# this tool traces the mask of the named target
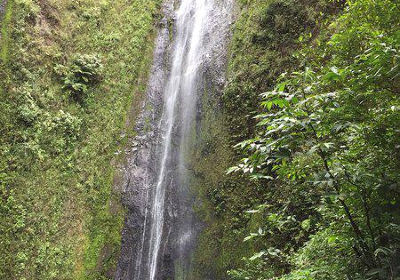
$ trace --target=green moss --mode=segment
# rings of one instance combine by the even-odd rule
[[[12,16],[13,0],[9,0],[7,3],[5,13],[2,20],[1,25],[1,44],[0,42],[1,48],[0,57],[3,61],[4,63],[7,62],[8,56],[10,35],[9,34],[9,25],[11,22]]]
[[[218,93],[213,86],[206,87],[202,97],[201,104],[202,118],[197,124],[197,128],[192,130],[192,142],[193,148],[189,148],[190,153],[186,155],[189,168],[191,172],[190,183],[193,192],[197,198],[196,207],[196,212],[198,216],[206,225],[199,238],[199,243],[193,257],[193,262],[191,274],[191,279],[196,280],[212,278],[221,279],[226,279],[226,271],[237,263],[249,249],[249,244],[241,242],[245,235],[243,229],[247,227],[247,222],[243,221],[240,226],[234,224],[236,220],[236,212],[232,211],[234,206],[233,201],[223,202],[211,199],[212,194],[218,192],[227,196],[225,189],[231,180],[226,177],[226,170],[234,163],[235,155],[232,149],[227,122],[223,112],[218,104]],[[243,188],[238,189],[234,197],[238,198]],[[239,183],[245,181],[237,178]]]
[[[13,13],[8,13],[8,20],[13,22],[6,31],[8,40],[7,47],[14,50],[7,55],[8,64],[2,63],[0,69],[2,88],[0,104],[2,112],[0,146],[2,152],[0,174],[1,216],[8,219],[0,219],[0,243],[6,246],[1,246],[0,279],[112,279],[120,248],[120,234],[123,224],[124,209],[120,206],[118,189],[113,188],[115,177],[115,165],[124,158],[115,156],[116,150],[123,150],[127,137],[120,137],[124,130],[129,137],[143,98],[152,57],[154,34],[153,21],[158,17],[159,1],[136,0],[128,2],[119,0],[114,2],[87,0],[77,2],[48,0],[36,4],[30,1],[14,2]],[[100,82],[89,86],[83,102],[78,102],[68,97],[61,80],[54,70],[55,64],[68,65],[77,54],[97,55],[104,66]]]
[[[328,4],[316,0],[306,1],[251,0],[238,2],[238,16],[233,29],[233,36],[229,49],[228,84],[224,92],[222,109],[215,115],[218,97],[214,95],[212,89],[203,95],[207,98],[203,102],[204,119],[202,119],[199,140],[196,144],[196,152],[191,155],[195,172],[198,175],[194,183],[199,199],[197,211],[199,216],[208,225],[200,237],[198,249],[195,254],[196,279],[214,278],[219,279],[228,279],[227,270],[243,266],[243,258],[250,257],[261,249],[261,245],[251,242],[243,242],[244,238],[252,232],[257,232],[260,221],[264,219],[263,215],[251,215],[245,212],[251,210],[266,201],[268,185],[262,185],[239,175],[226,175],[226,170],[237,163],[241,157],[232,147],[239,142],[255,135],[255,122],[253,118],[259,109],[260,93],[267,91],[274,83],[281,73],[297,67],[302,63],[292,54],[303,45],[297,40],[301,33],[307,31],[317,31],[313,23],[318,17],[318,11],[324,10]],[[282,7],[286,7],[291,6],[287,14],[282,14]],[[283,18],[285,22],[274,22]],[[285,16],[294,17],[288,20]],[[280,34],[282,28],[284,34]],[[307,24],[303,25],[305,19]]]

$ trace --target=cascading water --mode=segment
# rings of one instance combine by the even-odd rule
[[[189,179],[190,174],[187,170],[186,159],[189,150],[193,149],[193,135],[200,112],[201,94],[204,90],[204,84],[217,84],[223,82],[226,43],[233,0],[180,0],[178,9],[174,11],[175,0],[166,0],[164,4],[165,17],[160,28],[155,50],[153,67],[149,82],[148,95],[142,116],[138,123],[139,136],[132,142],[134,147],[125,171],[124,202],[128,209],[122,240],[121,258],[115,279],[134,280],[156,280],[163,279],[192,280],[190,274],[191,265],[190,261],[201,226],[195,217],[193,206],[194,200],[190,192]],[[171,36],[170,21],[174,22],[173,42],[169,42]]]
[[[201,61],[200,56],[201,41],[204,41],[205,32],[205,21],[212,6],[209,0],[200,1],[196,0],[182,0],[181,6],[176,14],[177,37],[173,53],[173,59],[171,75],[165,93],[166,100],[161,124],[164,129],[162,137],[162,156],[152,209],[152,216],[151,223],[149,260],[150,272],[150,280],[154,280],[156,275],[158,258],[163,231],[165,204],[165,193],[168,182],[165,178],[169,168],[174,168],[171,153],[173,149],[172,136],[174,127],[181,126],[181,141],[180,146],[182,147],[193,116],[195,115],[195,82]],[[181,156],[183,151],[179,148],[178,152]],[[177,116],[180,110],[181,116]],[[182,160],[182,156],[178,157]]]

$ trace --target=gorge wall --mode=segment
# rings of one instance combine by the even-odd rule
[[[166,1],[163,6],[164,17],[161,22],[148,89],[148,96],[143,105],[143,112],[137,127],[138,135],[130,141],[134,148],[124,169],[123,200],[128,210],[123,236],[121,258],[116,279],[196,279],[192,259],[197,247],[197,238],[203,227],[202,222],[194,212],[197,195],[193,180],[199,174],[194,174],[191,166],[194,153],[198,151],[202,133],[210,133],[204,125],[206,115],[204,109],[210,101],[219,97],[225,80],[226,52],[233,5],[232,1],[184,1],[178,2]],[[213,106],[213,110],[218,110],[218,106]]]
[[[47,279],[52,280],[151,280],[336,279],[397,279],[399,274],[399,144],[399,66],[399,6],[397,0],[164,0],[0,0],[0,279],[25,280]]]

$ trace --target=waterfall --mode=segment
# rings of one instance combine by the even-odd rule
[[[161,123],[163,132],[162,139],[162,154],[159,171],[152,208],[152,216],[151,223],[149,260],[150,270],[150,280],[154,280],[156,276],[158,258],[163,230],[165,206],[165,193],[168,182],[165,178],[170,167],[174,168],[170,161],[172,148],[172,136],[174,126],[181,126],[184,131],[181,131],[182,139],[184,139],[195,111],[194,103],[196,102],[195,82],[201,61],[200,57],[202,44],[205,34],[205,21],[208,17],[211,6],[209,0],[200,1],[196,0],[182,0],[180,7],[176,13],[176,23],[177,33],[176,41],[174,45],[172,69],[168,84],[165,93],[165,104]],[[180,109],[182,116],[178,117],[179,109]],[[182,149],[179,149],[177,153],[182,154]],[[180,103],[178,107],[178,99]]]
[[[178,9],[174,9],[175,0],[166,0],[163,5],[166,16],[163,20],[156,44],[153,67],[149,82],[148,96],[141,119],[138,126],[139,136],[135,139],[138,149],[128,163],[125,178],[124,197],[128,212],[122,239],[122,249],[116,279],[133,280],[152,280],[165,279],[190,280],[190,261],[200,229],[193,208],[193,199],[190,192],[186,160],[188,153],[192,148],[193,134],[200,111],[201,94],[204,90],[204,84],[219,83],[224,80],[224,67],[226,59],[226,44],[232,5],[232,0],[180,0]],[[151,130],[145,129],[146,123],[150,123]],[[173,21],[173,33],[170,29]]]

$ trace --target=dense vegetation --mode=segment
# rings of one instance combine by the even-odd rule
[[[0,57],[0,216],[0,279],[112,279],[112,272],[120,247],[120,232],[123,221],[123,211],[118,202],[117,192],[112,192],[114,169],[111,160],[117,161],[114,154],[132,131],[123,132],[133,98],[140,100],[151,60],[153,37],[153,19],[159,13],[158,1],[141,0],[137,1],[112,1],[8,0],[6,12],[1,22]]]
[[[200,203],[196,204],[199,216],[207,225],[199,240],[199,247],[194,256],[193,280],[210,278],[238,280],[295,279],[400,279],[400,214],[399,199],[400,143],[399,24],[400,4],[395,0],[237,0],[237,13],[228,58],[228,81],[221,98],[213,86],[204,94],[201,136],[190,158],[194,173],[193,184]],[[118,190],[113,190],[113,181],[118,180],[115,165],[124,158],[118,152],[134,132],[126,130],[126,122],[135,122],[135,106],[142,97],[152,54],[154,19],[158,17],[159,1],[31,0],[9,0],[1,20],[0,61],[0,279],[111,279],[120,247],[120,235],[124,212],[119,203]]]
[[[255,182],[251,185],[247,184],[245,188],[258,188],[257,196],[252,197],[252,206],[246,210],[253,218],[241,218],[242,229],[250,229],[244,242],[253,244],[254,253],[245,255],[244,263],[228,273],[232,279],[396,279],[400,276],[399,155],[399,93],[398,70],[399,25],[398,16],[400,7],[396,1],[285,1],[247,1],[242,5],[243,14],[237,23],[232,47],[231,78],[225,93],[227,110],[241,113],[230,115],[231,130],[240,142],[236,147],[243,157],[239,164],[229,169],[228,173],[241,173]],[[225,200],[232,200],[234,195],[226,187],[218,190],[218,197],[225,196]],[[220,200],[215,207],[223,207],[228,212],[235,211],[236,204],[225,206]],[[250,198],[235,197],[241,204]]]

